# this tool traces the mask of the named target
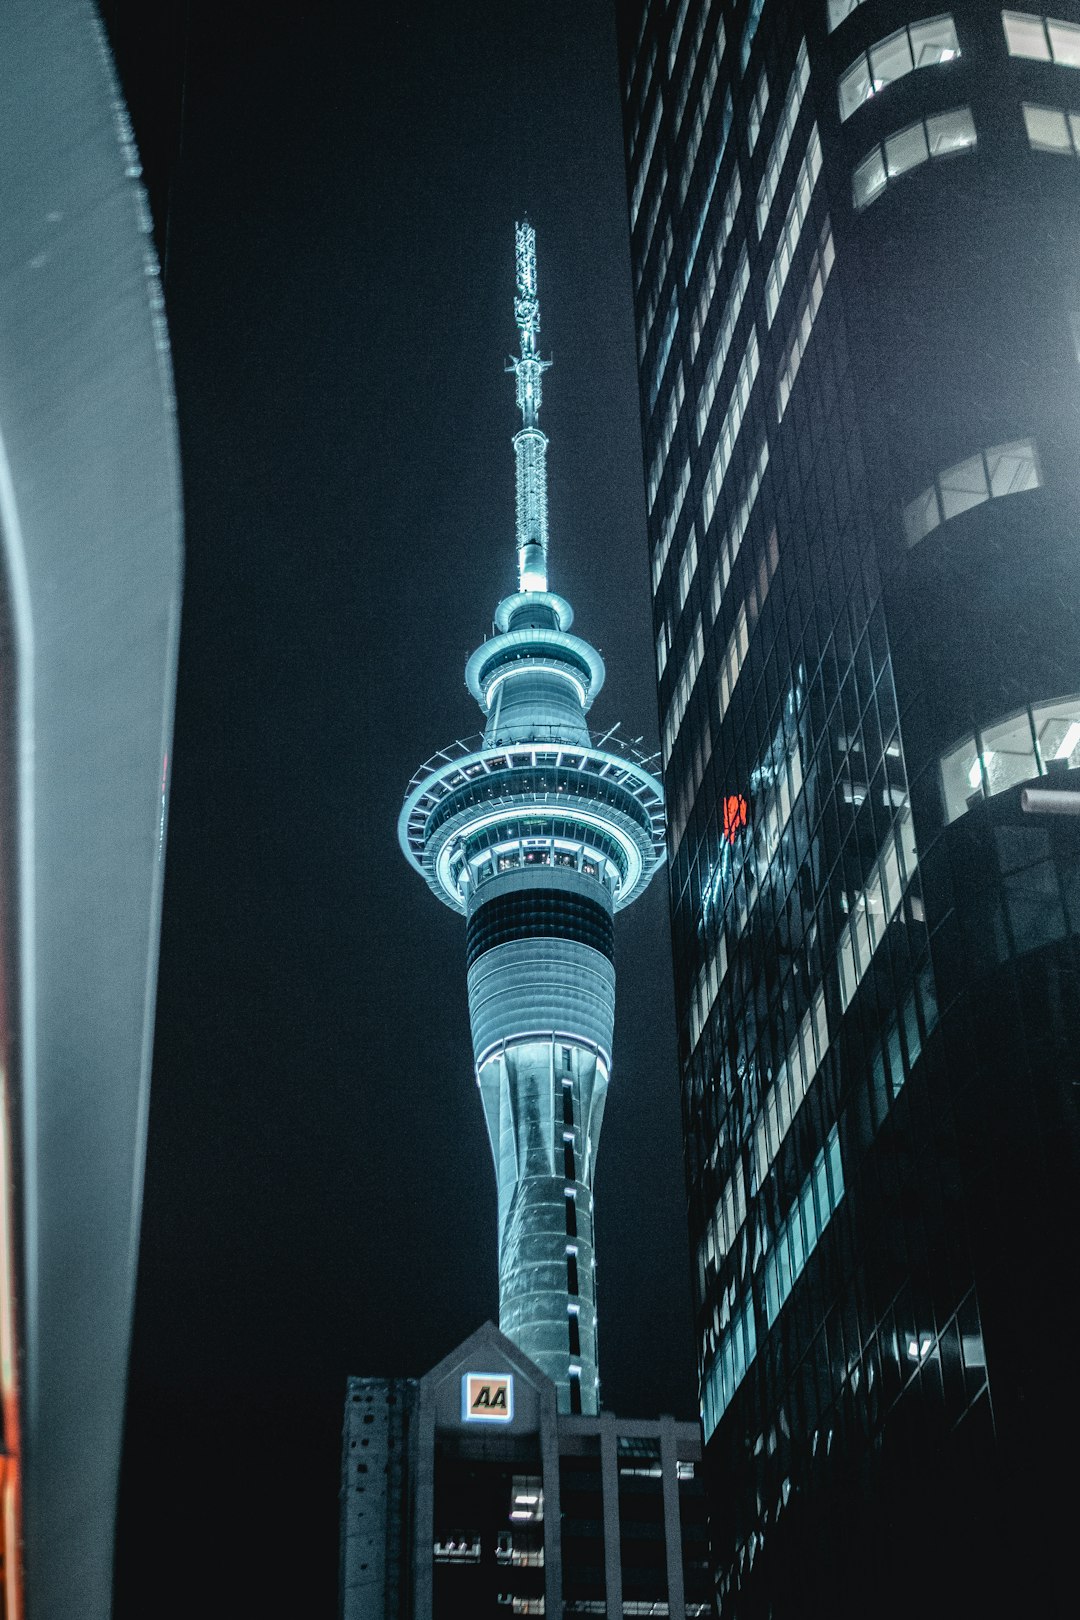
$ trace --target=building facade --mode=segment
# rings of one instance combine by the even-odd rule
[[[610,1074],[614,1010],[614,915],[642,892],[663,857],[663,795],[646,759],[608,734],[594,743],[585,717],[604,680],[604,663],[593,647],[569,632],[573,617],[568,601],[548,590],[547,440],[538,424],[545,361],[540,359],[535,234],[526,223],[516,228],[517,320],[522,352],[512,363],[522,424],[515,437],[518,591],[499,602],[494,633],[469,660],[465,679],[486,720],[483,735],[442,748],[412,779],[398,824],[401,848],[441,901],[465,915],[469,1005],[475,1060],[498,1184],[500,1327],[555,1382],[562,1411],[596,1413],[599,1401],[592,1196],[594,1167]]]
[[[114,1533],[146,1143],[183,557],[180,470],[168,337],[137,152],[95,7],[80,0],[14,0],[0,9],[0,578],[0,1612],[4,1620],[111,1616]]]
[[[942,1613],[999,1603],[1013,1586],[1037,1604],[1060,1581],[1069,1530],[1068,1495],[1051,1484],[1078,1437],[1062,1352],[1076,1331],[1080,822],[1023,812],[1023,785],[1080,788],[1080,8],[1060,0],[1050,16],[964,0],[931,15],[908,0],[658,0],[620,8],[620,47],[664,768],[668,800],[671,901],[702,1406],[718,1599],[725,1616]]]
[[[350,1379],[346,1397],[341,1490],[341,1620],[500,1620],[507,1614],[670,1616],[676,1620],[713,1613],[698,1426],[664,1417],[650,1422],[559,1413],[555,1385],[489,1323],[420,1380]]]

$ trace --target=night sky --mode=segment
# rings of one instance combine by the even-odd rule
[[[409,776],[440,746],[481,729],[462,671],[502,595],[514,588],[513,469],[513,222],[527,212],[537,229],[543,353],[553,355],[541,422],[550,438],[551,584],[574,602],[577,630],[602,650],[609,678],[591,719],[657,746],[647,556],[613,14],[606,4],[415,4],[362,17],[356,4],[164,3],[152,27],[122,0],[108,7],[163,246],[187,507],[187,559],[150,1129],[117,1568],[117,1615],[333,1615],[336,1607],[339,1432],[347,1374],[421,1374],[497,1309],[495,1184],[468,1040],[463,921],[440,905],[399,854],[395,826]],[[693,1414],[691,1322],[666,889],[664,875],[619,921],[615,1069],[596,1178],[602,1397],[625,1415]]]

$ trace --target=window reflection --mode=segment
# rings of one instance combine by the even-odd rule
[[[930,159],[974,149],[978,142],[970,107],[960,107],[917,122],[887,138],[883,146],[874,147],[859,164],[853,174],[853,201],[856,209],[861,210],[875,200],[890,182]]]
[[[985,501],[1040,487],[1042,480],[1037,450],[1033,441],[1016,441],[1008,444],[991,447],[941,472],[934,483],[904,508],[903,519],[907,544],[912,547],[942,523]]]
[[[1080,696],[1072,696],[1024,709],[959,742],[940,760],[946,825],[960,817],[974,803],[1038,776],[1060,770],[1080,768]]]
[[[959,57],[961,51],[951,15],[943,14],[902,28],[871,46],[868,52],[862,53],[841,76],[838,89],[840,116],[843,122],[867,101],[897,80],[920,68],[941,64]]]

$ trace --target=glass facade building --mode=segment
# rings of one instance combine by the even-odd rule
[[[699,1364],[717,1594],[724,1616],[946,1614],[1021,1587],[1032,1602],[1062,1579],[1071,1507],[1057,1480],[1079,1437],[1067,1355],[1077,1327],[1078,1017],[1080,1010],[1080,821],[1021,810],[1023,787],[1080,787],[1080,5],[1058,0],[1052,17],[964,0],[937,14],[892,0],[658,0],[620,7],[620,44]]]

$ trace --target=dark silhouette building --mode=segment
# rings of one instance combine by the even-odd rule
[[[666,1417],[645,1421],[558,1411],[558,1386],[491,1324],[486,1324],[421,1379],[350,1378],[346,1397],[341,1488],[341,1620],[498,1620],[510,1614],[667,1616],[680,1620],[712,1614],[698,1426]]]
[[[621,8],[621,65],[669,839],[671,898],[702,1407],[717,1589],[724,1616],[992,1613],[1014,1592],[1050,1613],[1066,1571],[1071,1492],[1062,1481],[1079,1436],[1068,1351],[1077,1330],[1078,1015],[1080,1011],[1080,821],[1021,809],[1023,786],[1080,790],[1080,5],[1056,0],[1051,17],[962,0],[943,13],[885,0],[679,0]]]

